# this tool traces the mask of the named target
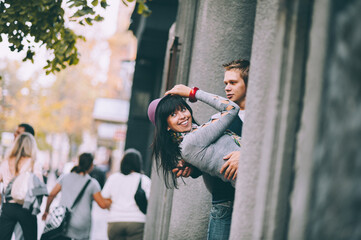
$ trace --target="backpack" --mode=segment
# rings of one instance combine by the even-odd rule
[[[15,202],[22,205],[24,203],[25,197],[27,193],[29,188],[29,184],[31,176],[31,173],[27,171],[28,172],[24,172],[15,177],[12,184],[11,192],[11,196]]]

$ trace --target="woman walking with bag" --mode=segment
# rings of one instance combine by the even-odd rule
[[[46,187],[42,182],[42,170],[40,165],[35,162],[37,149],[36,141],[32,135],[28,133],[22,133],[16,137],[14,144],[8,157],[0,164],[0,181],[3,182],[4,188],[4,197],[5,201],[2,204],[2,212],[0,218],[0,228],[1,226],[0,237],[1,240],[10,240],[16,223],[19,222],[23,232],[24,240],[30,240],[37,239],[37,221],[36,214],[40,212],[39,208],[41,203],[42,197],[40,196],[47,194]],[[37,196],[32,195],[30,190],[34,188],[37,187],[42,192],[39,192],[39,198],[35,199]],[[13,183],[18,187],[12,189]],[[16,181],[17,178],[22,181],[23,182]]]
[[[61,236],[53,239],[89,239],[91,227],[91,216],[92,202],[94,199],[101,208],[108,208],[111,204],[111,200],[103,198],[100,192],[100,188],[99,183],[88,175],[93,166],[93,156],[89,153],[82,153],[79,158],[79,164],[72,169],[71,173],[63,175],[59,178],[58,182],[52,190],[48,198],[45,211],[42,217],[45,221],[48,215],[50,206],[57,194],[61,191],[61,199],[59,204],[67,207],[71,209],[70,218],[67,228]],[[77,197],[84,187],[81,197],[73,207],[73,205]]]
[[[124,156],[121,162],[120,173],[115,173],[109,177],[102,191],[102,196],[112,198],[112,206],[111,204],[108,220],[108,234],[109,240],[121,239],[128,240],[139,240],[143,239],[144,226],[145,220],[145,214],[146,206],[142,205],[138,202],[140,206],[138,206],[135,199],[135,195],[139,186],[144,190],[147,200],[149,197],[151,182],[149,178],[141,173],[142,167],[142,158],[140,152],[134,149],[129,149],[125,151]],[[146,199],[144,199],[146,205]]]

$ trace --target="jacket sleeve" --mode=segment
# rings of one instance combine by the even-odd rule
[[[213,118],[208,122],[202,125],[197,129],[191,133],[187,134],[187,143],[196,145],[200,145],[207,146],[211,144],[221,137],[237,115],[239,110],[239,106],[233,102],[229,100],[219,96],[205,92],[201,90],[198,90],[195,95],[197,100],[199,100],[211,106],[220,112],[218,115],[218,118]]]
[[[23,208],[30,210],[31,210],[32,215],[37,215],[41,211],[40,209],[43,198],[43,196],[48,196],[48,193],[46,185],[34,174],[32,174],[30,179],[29,182],[29,188],[25,197],[24,201]]]

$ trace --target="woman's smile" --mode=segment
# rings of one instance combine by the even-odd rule
[[[187,125],[188,124],[188,120],[185,121],[180,123],[180,125]]]
[[[168,126],[168,130],[172,130],[175,132],[187,132],[191,130],[192,124],[192,118],[191,114],[187,108],[183,107],[178,110],[177,110],[168,116],[167,120]]]

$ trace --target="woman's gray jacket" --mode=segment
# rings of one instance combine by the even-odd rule
[[[225,161],[223,157],[229,153],[235,151],[240,151],[240,147],[237,142],[240,138],[238,136],[226,130],[237,115],[239,110],[239,106],[233,102],[229,100],[216,95],[207,93],[201,90],[198,90],[195,95],[196,99],[201,101],[211,106],[220,112],[212,117],[209,122],[203,124],[191,132],[185,135],[182,142],[180,143],[181,155],[184,160],[196,167],[201,171],[220,178],[226,182],[231,182],[234,187],[235,181],[226,179],[223,174],[220,173],[220,170]]]

